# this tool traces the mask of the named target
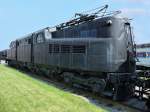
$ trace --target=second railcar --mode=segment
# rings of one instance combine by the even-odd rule
[[[7,50],[2,50],[4,51],[0,51],[0,60],[6,60],[7,56]]]

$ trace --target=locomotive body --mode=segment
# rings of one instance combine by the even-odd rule
[[[38,72],[42,71],[42,73],[50,77],[53,75],[53,77],[58,77],[63,79],[67,82],[76,83],[90,88],[96,92],[103,92],[108,87],[114,98],[118,100],[124,99],[130,95],[133,90],[131,87],[132,83],[132,78],[135,72],[135,52],[132,33],[130,23],[128,19],[111,16],[106,17],[96,18],[89,19],[84,17],[84,22],[82,16],[79,21],[74,21],[70,23],[66,23],[66,26],[61,25],[54,28],[46,28],[28,35],[25,37],[12,42],[8,51],[8,55],[7,59],[9,64],[15,66],[20,67],[24,67]]]
[[[52,29],[47,28],[40,31],[34,33],[23,38],[12,42],[8,51],[8,59],[22,62],[27,63],[32,63],[44,65],[44,64],[54,66],[71,69],[100,72],[110,72],[126,73],[130,73],[134,72],[135,68],[135,62],[134,57],[131,57],[130,54],[134,53],[132,37],[131,33],[129,32],[130,28],[127,21],[123,19],[119,18],[111,17],[100,19],[94,21],[93,23],[89,22],[80,25],[65,29],[52,32],[50,30]],[[111,21],[113,24],[106,23]]]

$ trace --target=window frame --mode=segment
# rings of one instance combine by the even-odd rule
[[[36,42],[37,44],[44,43],[45,42],[44,33],[39,33],[37,34],[36,35]],[[40,36],[39,37],[39,35],[40,35]],[[39,39],[39,40],[38,41],[38,39]]]

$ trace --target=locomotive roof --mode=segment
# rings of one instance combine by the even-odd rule
[[[33,34],[37,34],[38,33],[43,32],[47,29],[50,32],[52,32],[68,28],[72,28],[71,27],[86,23],[87,22],[97,21],[101,21],[111,19],[121,19],[126,23],[130,23],[128,18],[118,17],[118,13],[119,14],[122,12],[120,11],[108,12],[106,11],[108,7],[108,5],[107,5],[100,7],[86,12],[88,12],[95,11],[92,13],[77,13],[75,14],[75,18],[70,20],[70,21],[65,22],[53,27],[47,27],[37,31],[31,33],[22,37],[23,38],[19,38],[16,40],[22,40],[28,38],[30,38]]]
[[[50,31],[48,32],[52,32],[57,30],[56,29],[55,27],[48,27],[41,29],[26,35],[20,38],[19,38],[15,40],[22,40],[28,38],[29,38],[34,34],[41,33],[39,32],[44,32],[46,29]]]
[[[17,40],[21,40],[32,36],[32,35],[43,31],[48,28],[43,28],[43,29],[33,32],[22,37],[17,39]]]
[[[46,28],[44,28],[37,31],[31,33],[24,36],[22,38],[19,38],[15,40],[22,40],[32,36],[33,34],[37,34],[37,33],[43,32],[44,30],[46,30],[46,29],[49,30],[50,32],[53,32],[59,30],[57,29],[57,26],[54,26],[54,27],[46,27]],[[127,22],[129,22],[129,19],[127,18],[118,17],[118,16],[107,16],[102,18],[97,18],[93,20],[92,21],[102,20],[102,21],[107,19],[121,19]],[[84,22],[84,23],[80,23],[83,24],[86,23]],[[89,21],[86,21],[86,22],[89,22]],[[70,27],[72,27],[71,25]],[[68,29],[69,27],[67,27]],[[90,21],[91,22],[91,21]],[[65,29],[65,28],[64,29]]]

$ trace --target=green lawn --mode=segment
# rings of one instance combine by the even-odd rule
[[[0,112],[105,112],[107,111],[102,108],[101,108],[94,106],[94,105],[87,102],[83,99],[73,95],[70,93],[60,90],[55,87],[46,84],[30,77],[16,70],[3,65],[0,65]]]

